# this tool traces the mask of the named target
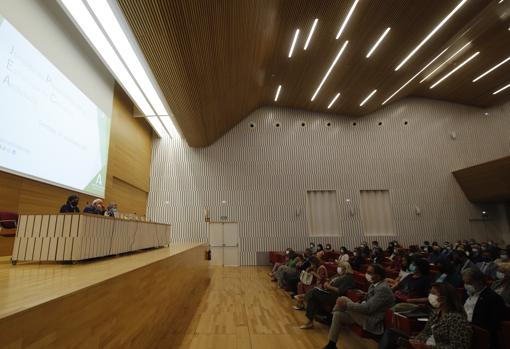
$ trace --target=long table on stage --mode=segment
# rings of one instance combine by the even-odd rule
[[[105,348],[146,348],[159,347],[172,348],[178,346],[208,285],[208,263],[204,257],[205,245],[196,244],[172,244],[168,247],[138,252],[128,255],[88,261],[73,265],[52,263],[11,265],[8,257],[0,257],[0,348]]]

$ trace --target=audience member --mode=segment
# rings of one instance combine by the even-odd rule
[[[104,203],[102,199],[97,199],[93,200],[92,204],[86,206],[83,211],[85,213],[101,215],[104,215],[105,210],[104,205]]]
[[[324,258],[325,252],[322,244],[317,244],[317,250],[315,254],[317,258],[321,259],[322,260]]]
[[[370,248],[368,246],[368,242],[364,241],[365,242],[362,242],[360,246],[361,250],[361,256],[364,258],[368,258],[370,255]]]
[[[284,288],[286,284],[285,283],[285,278],[289,276],[297,276],[297,272],[296,265],[298,261],[298,257],[296,253],[291,249],[286,251],[287,259],[286,263],[280,266],[279,267],[274,274],[274,277],[278,284],[279,288]]]
[[[334,252],[330,243],[327,243],[325,247],[325,252],[328,253]]]
[[[436,242],[432,247],[432,253],[429,254],[427,261],[431,264],[436,264],[437,261],[443,257],[441,253],[441,248]]]
[[[491,348],[496,348],[497,338],[497,334],[504,316],[505,306],[503,299],[499,295],[486,285],[485,275],[478,268],[465,269],[462,274],[466,291],[468,296],[464,304],[464,308],[466,312],[468,321],[478,326],[487,330],[491,335]]]
[[[428,253],[432,252],[432,247],[430,246],[430,242],[428,241],[424,241],[422,247],[421,245],[421,250],[426,253]]]
[[[466,269],[476,267],[473,262],[469,259],[466,253],[462,250],[456,250],[456,251],[452,253],[453,260],[455,267],[457,273],[460,274]]]
[[[447,257],[443,256],[441,259],[437,260],[436,265],[439,272],[435,279],[435,283],[450,283],[453,287],[458,288],[462,287],[462,279],[459,273],[456,272],[454,266]]]
[[[426,260],[417,257],[411,264],[409,269],[411,274],[406,277],[402,280],[399,283],[395,288],[395,296],[397,300],[409,303],[426,303],[430,288],[431,282],[429,272],[429,265]]]
[[[355,249],[353,253],[353,257],[351,261],[350,262],[351,265],[354,270],[360,270],[361,266],[366,263],[366,257],[363,257],[363,249],[360,247],[359,247]]]
[[[398,286],[399,282],[412,273],[409,269],[409,268],[412,262],[412,258],[408,255],[403,255],[400,260],[400,270],[398,275],[396,279],[387,279],[388,284],[394,289]]]
[[[118,207],[116,203],[110,203],[107,207],[107,209],[105,213],[106,216],[115,217],[118,211]]]
[[[353,275],[353,271],[349,263],[344,261],[338,261],[337,274],[331,281],[326,281],[322,286],[322,288],[316,287],[307,293],[306,308],[306,317],[308,318],[308,322],[300,327],[302,329],[308,329],[313,328],[314,319],[320,309],[332,309],[338,297],[344,296],[349,289],[355,288],[355,281]]]
[[[498,267],[494,261],[497,259],[497,253],[495,250],[489,249],[486,246],[481,253],[480,261],[476,265],[484,274],[492,279],[496,278],[496,274]]]
[[[510,307],[510,263],[509,262],[505,263],[498,263],[498,269],[496,273],[496,279],[491,286],[492,290],[502,297],[505,303],[506,307]]]
[[[328,273],[326,267],[322,263],[319,258],[314,256],[310,258],[311,266],[303,272],[310,273],[313,277],[312,282],[308,285],[307,285],[301,281],[298,282],[297,287],[297,294],[293,297],[297,300],[297,304],[293,308],[297,310],[301,310],[304,309],[304,301],[307,300],[305,296],[307,295],[309,291],[315,287],[321,287],[328,278]]]
[[[314,242],[310,242],[310,246],[308,247],[313,251],[311,252],[315,254],[317,251],[317,250],[316,246]]]
[[[344,246],[343,245],[340,249],[340,254],[338,258],[339,261],[349,262],[350,257],[347,248]]]
[[[336,345],[342,325],[358,324],[366,331],[375,335],[381,335],[384,331],[384,319],[386,310],[390,308],[394,303],[394,297],[392,292],[385,280],[385,269],[381,265],[375,264],[369,266],[366,273],[366,278],[371,284],[368,290],[365,301],[361,303],[355,303],[346,297],[338,297],[333,313],[333,318],[329,333],[329,342],[324,349],[337,349]]]
[[[79,206],[78,208],[79,201],[79,197],[76,195],[70,195],[67,200],[66,204],[63,205],[60,209],[60,213],[79,213],[80,211]]]

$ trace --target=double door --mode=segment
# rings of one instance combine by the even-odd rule
[[[228,266],[239,266],[240,262],[239,251],[239,224],[235,222],[212,222],[208,224],[209,236],[209,240],[211,251],[211,265]]]

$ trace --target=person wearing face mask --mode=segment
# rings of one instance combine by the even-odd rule
[[[491,348],[497,348],[497,334],[504,316],[505,304],[502,298],[490,288],[486,286],[485,276],[481,271],[476,268],[470,268],[465,270],[462,274],[465,289],[468,296],[464,304],[464,308],[466,312],[468,321],[487,330],[491,335]]]
[[[302,329],[309,329],[313,328],[315,316],[318,314],[321,309],[332,309],[334,306],[337,298],[346,295],[347,290],[355,288],[355,281],[352,268],[348,262],[338,261],[337,268],[337,275],[330,280],[332,281],[327,281],[320,287],[316,287],[307,293],[306,316],[308,318],[308,322],[300,327]]]
[[[60,213],[79,213],[80,211],[79,206],[78,208],[79,198],[77,195],[70,195],[67,200],[66,204],[63,205],[60,209]]]
[[[498,263],[498,269],[496,273],[496,281],[492,282],[491,289],[503,298],[504,301],[507,308],[510,307],[510,262],[504,263]]]
[[[454,288],[462,288],[462,280],[460,274],[456,273],[453,264],[445,257],[444,257],[435,262],[439,272],[436,276],[435,283],[447,283],[451,284]]]
[[[405,303],[398,304],[398,311],[403,311],[405,306],[406,309],[415,308],[408,304],[417,304],[426,303],[426,299],[429,293],[431,281],[430,278],[430,270],[429,265],[426,260],[417,257],[409,267],[410,274],[402,280],[399,283],[395,288],[395,297],[400,301]]]
[[[294,297],[298,303],[292,309],[299,310],[305,309],[304,302],[308,300],[308,292],[315,287],[321,287],[322,285],[328,277],[327,269],[317,257],[313,256],[310,259],[310,267],[305,270],[308,273],[312,274],[313,278],[311,284],[307,285],[300,281],[298,282],[297,287],[297,293]]]
[[[368,266],[365,276],[370,285],[364,301],[360,303],[355,303],[346,297],[339,297],[333,310],[333,317],[329,332],[329,342],[323,349],[337,349],[336,345],[342,326],[356,324],[362,327],[364,331],[368,332],[374,335],[382,335],[384,331],[384,320],[386,310],[392,307],[395,300],[392,292],[385,280],[385,270],[383,266],[377,264],[373,264]]]
[[[317,250],[316,246],[314,242],[310,242],[310,246],[309,247],[312,251],[313,255],[314,254],[318,251]]]
[[[340,249],[340,254],[338,260],[340,261],[349,262],[350,257],[347,248],[344,246],[343,245]]]
[[[495,262],[494,261],[497,257],[495,253],[491,250],[486,249],[482,252],[480,260],[476,265],[485,275],[493,279],[496,277],[496,273],[498,268]]]
[[[359,247],[355,249],[353,253],[353,258],[350,262],[351,265],[354,270],[359,270],[363,264],[365,264],[366,261],[364,256],[363,258],[363,255],[362,248]]]
[[[428,256],[427,261],[431,264],[436,264],[437,261],[442,258],[441,249],[441,247],[436,243],[435,242],[432,246],[432,253]]]
[[[474,268],[476,267],[474,263],[469,259],[466,253],[462,250],[456,250],[452,255],[455,266],[456,272],[460,274],[465,270],[469,268]]]
[[[401,258],[400,263],[400,270],[398,275],[397,278],[393,279],[387,279],[388,284],[394,289],[398,286],[399,282],[408,276],[411,272],[409,268],[413,260],[412,256],[407,255],[403,255]]]

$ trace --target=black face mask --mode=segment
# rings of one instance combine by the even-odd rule
[[[72,201],[71,204],[71,206],[76,207],[78,205],[78,201]]]

